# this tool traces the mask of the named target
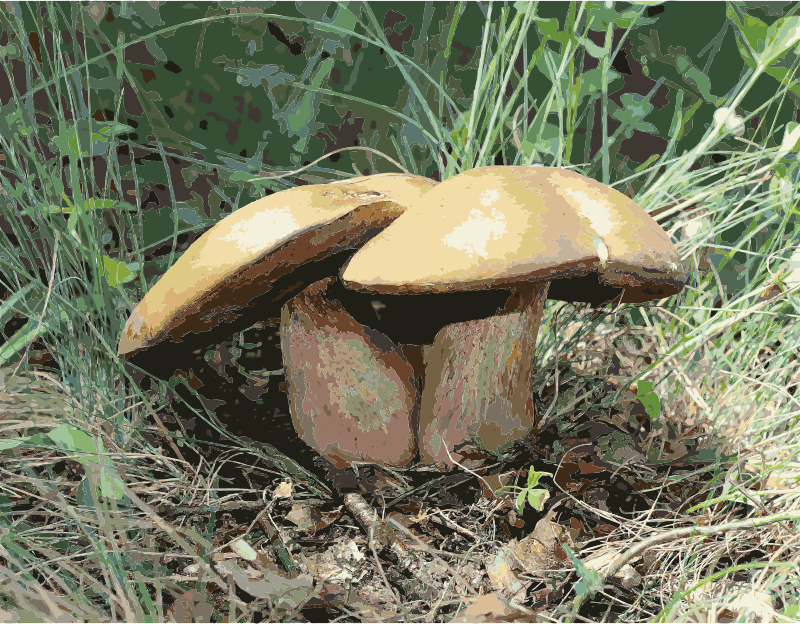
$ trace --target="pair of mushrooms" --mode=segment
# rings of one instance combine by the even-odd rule
[[[403,467],[420,454],[420,462],[450,468],[471,447],[498,453],[529,432],[534,424],[531,377],[535,345],[546,298],[597,304],[612,300],[634,304],[677,294],[687,281],[670,238],[648,214],[623,194],[574,172],[546,167],[492,166],[470,170],[441,183],[412,175],[382,174],[321,185],[296,187],[261,199],[228,216],[201,236],[151,289],[129,318],[119,345],[120,354],[129,354],[229,322],[256,299],[265,319],[280,315],[281,346],[293,424],[303,440],[339,468],[355,461]]]

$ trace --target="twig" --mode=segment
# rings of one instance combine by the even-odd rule
[[[265,532],[272,547],[275,551],[285,570],[294,578],[295,572],[291,554],[285,544],[279,528],[275,524],[270,513],[270,507],[268,506],[259,513],[257,520]]]
[[[463,527],[462,527],[445,516],[440,512],[439,513],[430,515],[430,518],[435,521],[443,523],[450,528],[474,540],[476,538],[476,534]]]
[[[408,490],[399,496],[391,500],[384,505],[384,509],[389,509],[400,501],[410,496],[416,492],[429,488],[436,482],[448,479],[448,475],[443,475],[430,480],[423,484]],[[456,483],[459,484],[464,481],[460,481]],[[452,487],[450,485],[446,487]]]
[[[487,481],[477,473],[465,466],[457,462],[451,455],[447,445],[445,445],[444,449],[448,456],[448,457],[453,464],[464,470],[470,474],[476,477],[485,484],[489,491],[493,491],[491,487]]]
[[[407,529],[397,522],[390,518],[387,522],[388,525],[393,528],[399,530],[417,542],[423,550],[427,552],[441,563],[451,572],[452,576],[464,586],[471,595],[477,596],[477,593],[466,580],[447,563],[436,554],[433,550],[411,531]]]
[[[760,518],[720,524],[715,526],[695,526],[671,530],[644,540],[618,556],[613,562],[600,576],[602,585],[619,572],[623,566],[641,555],[646,551],[658,545],[690,537],[713,535],[730,531],[753,529],[772,524],[794,520],[800,520],[800,511],[786,512]],[[575,601],[573,609],[573,615],[575,614],[585,598],[585,594],[580,594]]]
[[[376,550],[374,531],[377,524],[372,524],[369,529],[369,545],[375,561],[378,570],[387,589],[394,598],[396,603],[399,607],[401,603],[401,599],[398,592],[391,586],[386,576]]]
[[[217,511],[223,511],[245,509],[262,509],[268,504],[263,501],[235,501],[231,500],[202,506],[178,505],[150,503],[156,507],[162,516],[169,517],[183,515],[200,515]]]
[[[735,468],[738,469],[740,475],[744,474],[743,461],[741,457],[741,440],[738,440],[737,459],[737,463],[732,465],[728,470],[725,481],[733,485],[742,496],[755,506],[760,508],[761,512],[766,514],[768,511],[762,500],[751,495],[738,483],[733,479],[730,478]]]
[[[268,176],[255,177],[248,181],[255,181],[269,179],[277,179],[294,175],[303,171],[311,167],[320,161],[340,152],[344,151],[359,150],[368,152],[370,154],[377,154],[389,161],[408,175],[413,175],[401,165],[384,153],[372,148],[360,146],[349,147],[333,150],[318,158],[307,165],[295,170]],[[420,178],[421,176],[413,176]]]
[[[378,540],[386,540],[390,549],[398,558],[400,564],[407,567],[413,557],[411,553],[392,530],[379,517],[362,495],[358,493],[349,493],[344,496],[345,506],[356,518],[373,540],[373,527],[378,528]]]
[[[448,557],[454,557],[457,559],[462,559],[471,563],[483,563],[483,559],[479,557],[471,557],[468,555],[463,555],[460,553],[452,553],[445,550],[440,550],[437,548],[432,548],[429,546],[421,546],[413,544],[408,547],[412,550],[423,550],[426,552],[434,553]]]

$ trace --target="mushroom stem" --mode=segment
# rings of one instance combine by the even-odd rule
[[[412,368],[395,344],[384,335],[359,324],[327,290],[333,278],[327,278],[312,285],[282,307],[281,344],[292,418],[295,428],[303,440],[336,466],[342,468],[355,461],[394,466],[406,465],[415,457],[417,445],[415,437],[417,391]]]
[[[454,466],[447,452],[458,462],[462,456],[460,452],[473,441],[480,447],[491,452],[501,451],[526,434],[533,426],[533,411],[531,375],[536,342],[550,282],[538,282],[524,289],[518,288],[501,314],[487,318],[449,325],[440,330],[426,358],[425,383],[421,399],[420,422],[421,462],[431,464],[442,462],[449,467]]]
[[[415,381],[420,382],[424,379],[425,363],[425,350],[427,345],[405,344],[400,344],[400,348],[403,354],[413,369],[414,377]]]

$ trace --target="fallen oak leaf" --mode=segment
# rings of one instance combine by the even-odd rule
[[[501,548],[496,554],[488,556],[485,565],[488,578],[491,586],[503,595],[508,595],[523,598],[528,586],[530,585],[530,581],[523,580],[512,568],[517,567],[514,555],[510,549],[514,547],[516,541],[512,540],[508,545]]]
[[[513,550],[524,572],[538,576],[545,571],[555,570],[564,567],[567,557],[561,545],[569,542],[569,535],[566,529],[554,522],[555,512],[551,510],[546,516],[538,521],[531,533],[514,545]]]
[[[585,565],[588,569],[595,570],[602,574],[614,561],[621,551],[611,550],[595,554],[583,560]],[[619,582],[624,588],[628,589],[641,583],[643,577],[627,562],[612,578]]]
[[[515,604],[510,600],[504,598],[501,592],[493,592],[484,595],[471,598],[465,611],[450,621],[460,623],[478,622],[483,623],[500,622],[531,621],[532,612],[525,608]]]
[[[291,510],[286,514],[285,518],[294,524],[301,530],[309,534],[313,534],[326,527],[339,518],[341,512],[337,510],[330,512],[321,512],[315,508],[298,503],[294,503]]]
[[[284,479],[275,489],[273,493],[273,498],[291,498],[293,489],[293,483],[291,479]]]

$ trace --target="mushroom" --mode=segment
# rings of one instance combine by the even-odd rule
[[[154,285],[130,316],[119,344],[119,353],[134,356],[151,371],[165,366],[170,371],[184,363],[185,355],[173,353],[175,343],[189,343],[193,349],[200,334],[207,343],[214,342],[207,333],[216,328],[222,340],[234,332],[237,324],[242,327],[282,316],[281,336],[290,410],[299,437],[339,468],[354,460],[395,466],[407,464],[416,454],[416,422],[418,394],[411,367],[389,341],[355,321],[326,291],[330,279],[352,253],[421,198],[436,182],[422,177],[394,174],[382,174],[327,184],[297,187],[265,197],[231,214],[202,235]]]
[[[381,333],[364,327],[349,314],[335,297],[332,278],[327,278],[312,285],[284,305],[281,317],[281,345],[293,424],[301,438],[339,469],[356,462],[393,466],[407,465],[416,455],[417,391],[412,368],[397,346]]]
[[[615,299],[623,303],[639,303],[672,296],[681,290],[687,279],[670,238],[644,210],[618,191],[579,174],[559,168],[512,166],[492,166],[473,169],[440,183],[355,254],[342,270],[341,278],[348,289],[382,296],[381,301],[390,307],[392,298],[405,294],[433,296],[459,292],[490,292],[501,287],[514,293],[496,315],[476,314],[471,319],[440,328],[426,354],[419,423],[421,461],[451,467],[462,455],[457,450],[474,441],[490,452],[499,453],[533,428],[531,375],[535,345],[546,298],[597,304]]]

